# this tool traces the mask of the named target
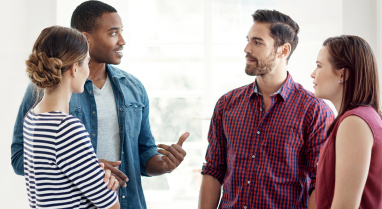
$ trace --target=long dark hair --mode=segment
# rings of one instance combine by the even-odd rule
[[[327,48],[330,54],[329,60],[333,67],[334,71],[344,68],[344,73],[343,92],[341,106],[338,115],[329,128],[327,135],[329,135],[332,131],[339,118],[347,111],[360,106],[372,106],[378,114],[382,116],[380,108],[379,97],[379,83],[377,63],[373,52],[368,43],[363,39],[357,36],[344,35],[342,36],[327,38],[322,45]]]

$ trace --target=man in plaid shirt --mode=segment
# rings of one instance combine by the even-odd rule
[[[239,88],[231,91],[222,96],[217,102],[211,123],[208,137],[209,143],[205,163],[202,170],[203,178],[200,194],[199,209],[216,209],[217,207],[226,209],[273,208],[315,208],[314,193],[316,178],[316,169],[320,150],[326,139],[327,126],[333,121],[334,115],[328,105],[323,101],[314,97],[312,93],[306,90],[299,84],[294,82],[287,69],[288,60],[298,43],[299,26],[290,17],[275,10],[258,10],[253,14],[254,22],[248,33],[248,43],[244,50],[247,58],[245,72],[251,76],[257,76],[254,83]],[[223,196],[219,205],[219,200],[223,185]]]

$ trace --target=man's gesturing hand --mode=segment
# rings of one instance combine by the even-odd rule
[[[104,168],[106,172],[107,169],[111,171],[111,176],[112,174],[119,183],[121,185],[119,186],[126,187],[126,183],[129,179],[128,178],[125,174],[116,168],[115,167],[119,166],[121,163],[121,161],[111,162],[113,161],[108,161],[104,159],[99,159],[99,162],[104,164]]]
[[[163,171],[166,173],[170,173],[177,167],[178,167],[183,160],[186,155],[185,151],[182,147],[183,142],[188,138],[190,134],[187,132],[180,136],[179,140],[176,144],[172,144],[171,146],[160,144],[156,146],[163,149],[158,150],[159,153],[163,154],[162,159],[164,162],[163,167]]]

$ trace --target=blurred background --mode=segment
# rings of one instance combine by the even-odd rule
[[[245,63],[244,48],[247,42],[246,35],[253,22],[252,15],[256,9],[275,9],[287,14],[300,25],[299,43],[288,64],[288,69],[296,82],[300,83],[309,90],[313,91],[310,75],[315,68],[316,57],[324,40],[329,37],[344,34],[358,35],[366,39],[373,49],[380,65],[382,61],[382,17],[380,13],[382,6],[381,0],[103,0],[117,9],[124,25],[123,32],[126,43],[122,63],[117,67],[134,75],[142,81],[149,93],[151,110],[150,115],[151,127],[157,143],[174,144],[183,132],[188,131],[191,135],[184,144],[187,156],[182,164],[173,173],[157,177],[142,178],[147,204],[149,209],[176,208],[190,209],[197,208],[198,195],[201,179],[200,173],[208,143],[207,136],[210,121],[216,101],[226,92],[254,81],[254,77],[247,76],[244,71]],[[0,169],[0,208],[29,208],[24,178],[15,174],[11,166],[11,144],[13,127],[20,104],[28,82],[25,72],[25,62],[39,33],[46,27],[53,25],[70,26],[71,13],[83,0],[1,0],[0,13],[0,73]]]

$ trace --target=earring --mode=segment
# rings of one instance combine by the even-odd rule
[[[342,79],[340,79],[340,82],[342,82]]]

